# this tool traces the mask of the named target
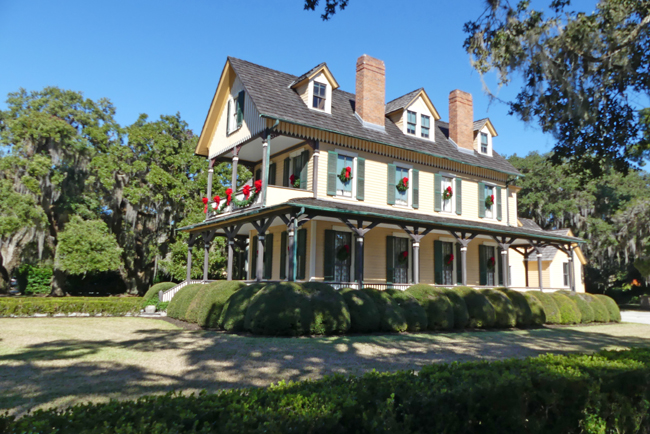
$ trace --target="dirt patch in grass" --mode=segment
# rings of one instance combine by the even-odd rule
[[[337,337],[270,338],[235,335],[211,331],[185,330],[168,320],[137,318],[27,318],[23,319],[0,319],[0,410],[20,414],[32,409],[86,402],[103,402],[111,398],[126,399],[171,391],[196,392],[205,389],[211,392],[226,388],[262,386],[282,380],[302,380],[334,373],[359,374],[375,369],[379,371],[418,369],[425,364],[454,361],[487,360],[533,356],[545,353],[593,352],[605,348],[628,348],[634,346],[650,346],[650,325],[626,324],[522,330],[443,333],[353,335]]]

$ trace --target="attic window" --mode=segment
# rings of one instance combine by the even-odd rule
[[[481,142],[480,144],[481,148],[481,153],[486,154],[488,154],[488,137],[487,133],[480,132],[481,138]]]
[[[415,135],[416,131],[417,116],[415,112],[409,111],[407,111],[407,133],[410,134]]]
[[[429,138],[430,134],[430,117],[426,115],[421,115],[421,136],[424,138]]]
[[[327,87],[325,84],[314,82],[313,91],[313,108],[321,110],[325,110],[326,92]]]

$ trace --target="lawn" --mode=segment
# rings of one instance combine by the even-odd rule
[[[300,380],[337,372],[358,374],[371,370],[386,371],[417,368],[429,363],[533,356],[542,353],[590,352],[605,348],[627,348],[633,346],[650,346],[650,325],[621,324],[511,331],[352,336],[315,338],[257,338],[213,332],[183,330],[162,320],[137,318],[25,318],[0,320],[0,411],[21,414],[30,409],[73,404],[86,401],[99,402],[110,398],[123,399],[175,390],[187,392],[249,386],[263,386],[282,380]]]

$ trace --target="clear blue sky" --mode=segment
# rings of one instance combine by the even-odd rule
[[[484,3],[480,0],[400,2],[395,0],[352,0],[348,8],[326,23],[321,20],[320,12],[303,11],[303,0],[248,0],[232,1],[210,0],[171,1],[58,1],[0,0],[0,109],[6,108],[6,95],[19,89],[38,90],[49,85],[79,91],[91,99],[109,98],[117,108],[117,122],[126,126],[135,121],[141,112],[153,117],[179,112],[196,133],[200,132],[227,56],[233,56],[299,76],[323,60],[327,63],[343,90],[354,92],[355,65],[358,55],[367,54],[383,60],[387,69],[386,92],[387,101],[420,87],[424,87],[444,120],[448,120],[448,93],[454,89],[462,89],[473,94],[475,119],[490,117],[499,134],[494,149],[503,154],[525,154],[533,150],[546,153],[553,147],[553,138],[507,114],[507,107],[497,103],[490,105],[482,87],[481,77],[471,68],[468,56],[462,48],[464,23],[480,14]],[[499,91],[502,98],[512,98],[516,93],[516,87]],[[491,75],[489,83],[496,91],[495,79]]]

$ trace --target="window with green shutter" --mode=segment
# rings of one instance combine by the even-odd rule
[[[442,210],[442,175],[435,172],[434,177],[434,211],[439,212]]]
[[[456,199],[456,214],[461,216],[462,212],[462,179],[458,178],[456,178],[456,189],[455,193]]]
[[[497,253],[497,259],[496,272],[498,275],[498,284],[501,286],[505,285],[504,284],[504,277],[502,272],[503,268],[502,266],[503,258],[504,255],[501,254],[502,250],[499,246]]]
[[[243,90],[239,92],[236,104],[236,118],[237,128],[240,128],[242,125],[244,117],[245,94],[245,90],[244,92]]]
[[[272,162],[269,166],[268,185],[275,185],[276,181],[276,164]]]
[[[443,256],[442,241],[436,240],[434,242],[434,284],[442,284],[443,280]]]
[[[273,249],[273,233],[267,233],[265,237],[264,257],[264,272],[263,279],[272,279],[272,271]]]
[[[356,186],[357,189],[356,194],[357,199],[363,201],[365,198],[365,158],[358,157],[357,160]]]
[[[250,245],[251,257],[251,271],[250,273],[251,279],[256,279],[257,275],[257,267],[258,237],[254,236]]]
[[[338,153],[332,151],[328,151],[328,162],[327,185],[327,195],[332,196],[336,196],[337,192],[337,173],[336,173],[338,162]]]
[[[396,237],[391,236],[387,236],[386,239],[386,283],[394,283],[395,254],[396,256],[394,249],[394,238]]]
[[[387,164],[387,203],[393,205],[395,204],[396,194],[396,164]]]
[[[289,232],[285,231],[281,233],[281,238],[280,261],[280,279],[287,279],[287,271],[288,249],[288,233]]]
[[[496,208],[497,220],[500,221],[502,220],[502,192],[501,187],[496,187]]]
[[[487,285],[487,257],[486,246],[482,245],[479,245],[479,284],[482,286]]]
[[[289,187],[290,172],[291,166],[291,158],[288,157],[284,159],[283,168],[283,182],[282,186]]]
[[[335,246],[334,235],[335,231],[331,230],[324,230],[324,250],[323,254],[324,274],[324,280],[329,282],[334,281],[334,266]]]
[[[303,228],[297,231],[296,248],[296,280],[306,280],[306,270],[307,248],[307,230]]]
[[[460,285],[461,283],[462,285],[462,275],[461,246],[458,242],[455,245],[455,253],[456,275],[456,283]]]
[[[415,210],[419,208],[419,170],[413,168],[412,173],[412,206]]]
[[[484,219],[485,215],[486,208],[485,199],[485,184],[482,182],[478,182],[478,205],[479,217]]]
[[[227,130],[227,134],[231,134],[230,133],[232,129],[232,101],[228,98],[227,109],[226,126]]]

